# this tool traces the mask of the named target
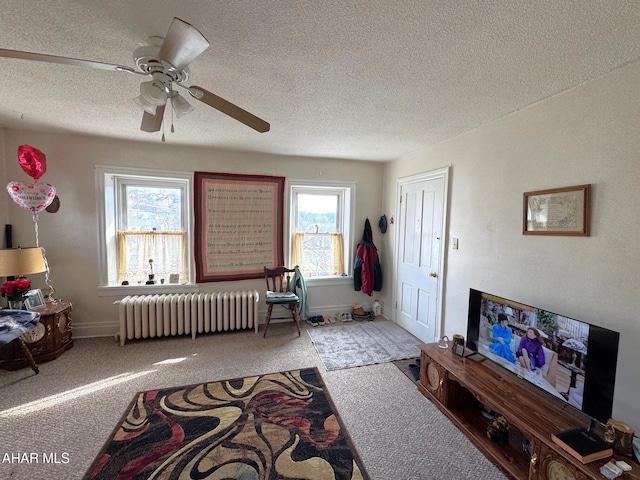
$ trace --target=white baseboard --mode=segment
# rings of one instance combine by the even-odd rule
[[[113,337],[119,330],[119,320],[108,322],[89,322],[81,323],[74,321],[73,324],[72,334],[74,339],[79,338],[111,337]]]
[[[85,338],[108,337],[113,337],[119,333],[119,321],[117,318],[112,321],[106,322],[78,322],[74,320],[73,325],[73,338]],[[352,312],[352,304],[347,305],[337,305],[317,307],[309,307],[309,316],[319,315],[328,316],[334,316],[342,312]],[[266,315],[266,308],[258,312],[259,325],[263,325]],[[371,304],[363,304],[363,308],[368,311],[372,310]],[[288,321],[285,319],[274,319],[274,323],[281,321]]]

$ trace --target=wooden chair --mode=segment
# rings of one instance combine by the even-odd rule
[[[300,320],[298,312],[299,297],[290,291],[290,284],[291,278],[295,270],[282,266],[269,269],[265,266],[264,271],[267,286],[266,303],[268,307],[263,337],[266,337],[267,330],[271,319],[289,318],[288,316],[284,317],[272,317],[272,311],[274,306],[278,305],[288,309],[297,327],[299,337],[301,333],[300,326]]]

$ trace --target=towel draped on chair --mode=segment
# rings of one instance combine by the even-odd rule
[[[309,308],[308,304],[306,283],[298,265],[294,267],[295,272],[292,278],[290,286],[290,290],[297,295],[299,299],[298,310],[299,315],[304,319],[308,318],[309,314]]]

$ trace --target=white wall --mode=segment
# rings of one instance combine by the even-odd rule
[[[0,244],[0,248],[5,248],[4,226],[7,222],[8,215],[7,211],[9,202],[11,202],[10,198],[8,194],[0,194],[0,228],[2,228],[2,234]],[[4,134],[4,130],[0,127],[0,178],[5,179],[6,177],[6,166],[4,160],[5,153],[4,142],[5,135]],[[14,158],[17,164],[17,151]],[[9,182],[2,182],[3,187]]]
[[[488,125],[443,143],[410,154],[388,165],[385,175],[385,211],[395,211],[397,178],[451,165],[450,208],[443,332],[451,338],[453,333],[465,333],[469,287],[476,288],[615,330],[621,333],[613,416],[640,430],[640,322],[638,318],[640,307],[640,220],[638,212],[640,201],[640,63],[635,63],[596,81],[563,93]],[[592,183],[591,237],[522,236],[522,192]],[[383,258],[393,259],[395,230],[391,227],[385,238]],[[451,250],[451,238],[459,238],[459,250]],[[393,291],[385,290],[385,303],[390,306]]]
[[[343,180],[356,182],[355,242],[361,239],[365,217],[376,218],[380,217],[382,179],[384,166],[380,163],[361,161],[342,161],[334,159],[291,157],[174,146],[167,142],[140,143],[66,134],[50,134],[6,129],[4,133],[4,184],[14,180],[33,182],[18,166],[17,149],[19,145],[28,144],[40,149],[47,157],[47,171],[40,180],[55,186],[61,202],[59,213],[40,212],[38,221],[40,246],[45,247],[50,266],[52,283],[56,289],[56,297],[74,302],[74,336],[111,335],[117,333],[117,308],[112,303],[123,296],[101,297],[97,296],[98,278],[98,255],[95,165],[114,165],[189,172],[202,171],[285,176],[292,179],[319,180]],[[311,312],[318,314],[343,311],[356,302],[370,305],[372,299],[344,284],[337,286],[309,286],[309,301]],[[14,242],[26,247],[35,245],[34,224],[30,213],[13,203],[0,201],[0,222],[14,224]],[[254,289],[262,291],[266,288],[264,279],[238,282],[221,282],[200,284],[201,292]],[[33,275],[34,288],[44,288],[44,275]]]

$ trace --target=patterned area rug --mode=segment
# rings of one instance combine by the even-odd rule
[[[314,328],[308,331],[314,345],[327,371],[388,362],[419,356],[420,351],[418,346],[421,342],[401,328],[391,322],[385,321],[376,321],[353,324]]]
[[[123,418],[86,474],[84,479],[179,479],[232,479],[263,480],[281,478],[355,480],[369,478],[340,419],[317,368],[311,368],[245,378],[142,392],[137,394]]]

